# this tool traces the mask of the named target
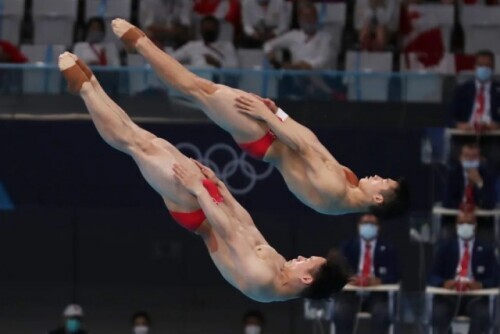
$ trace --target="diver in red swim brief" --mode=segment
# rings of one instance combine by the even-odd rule
[[[104,91],[90,69],[75,56],[69,53],[65,53],[59,57],[59,66],[62,73],[67,80],[71,91],[81,96],[99,133],[108,144],[132,157],[146,180],[162,197],[173,218],[181,225],[199,235],[204,242],[214,263],[224,278],[232,285],[251,299],[262,302],[281,301],[302,297],[315,298],[326,298],[343,287],[347,281],[347,274],[338,258],[327,259],[321,257],[299,258],[288,261],[269,245],[257,228],[248,212],[243,208],[211,170],[197,162],[186,157],[168,142],[137,126],[128,116]]]
[[[252,156],[270,163],[278,169],[291,192],[301,201],[318,212],[334,215],[348,213],[369,211],[380,216],[390,217],[404,212],[408,206],[409,198],[406,183],[376,176],[362,178],[359,183],[351,181],[358,177],[347,179],[353,173],[346,173],[343,166],[338,162],[309,129],[299,124],[289,117],[281,122],[269,112],[277,113],[278,109],[271,100],[263,99],[243,91],[211,82],[195,75],[170,56],[157,48],[143,32],[126,21],[118,19],[112,22],[113,31],[122,41],[128,50],[137,51],[147,60],[163,80],[178,90],[194,99],[201,104],[203,112],[215,123],[230,134],[241,147]]]
[[[275,134],[269,129],[264,136],[259,139],[255,141],[243,143],[238,143],[241,149],[246,152],[251,156],[257,159],[262,160],[264,159],[267,153],[271,146],[277,138]],[[289,117],[282,109],[278,109],[275,115],[282,123]]]

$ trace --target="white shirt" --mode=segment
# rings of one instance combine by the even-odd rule
[[[88,64],[99,63],[99,55],[102,50],[105,49],[107,64],[107,66],[120,66],[120,61],[118,53],[118,49],[114,43],[105,43],[91,44],[87,42],[80,42],[75,44],[73,51],[74,54],[83,61]]]
[[[140,2],[139,15],[139,20],[141,27],[145,28],[154,24],[160,25],[169,26],[176,22],[186,26],[191,26],[191,16],[193,5],[192,0],[143,0]]]
[[[484,83],[484,95],[485,103],[483,116],[481,122],[485,124],[491,123],[492,119],[491,118],[491,102],[490,97],[491,85],[491,81],[487,81],[489,82]],[[475,112],[478,107],[478,95],[480,92],[481,81],[480,83],[477,79],[475,82],[476,88],[476,93],[472,111],[469,123],[472,124],[474,123]]]
[[[468,268],[469,268],[469,273],[468,278],[473,279],[472,260],[474,242],[474,238],[470,240],[468,240],[469,246],[468,244],[470,257]],[[457,275],[460,268],[461,261],[465,250],[465,245],[464,247],[465,240],[458,238],[459,242],[459,261],[457,265]]]
[[[273,28],[273,32],[278,35],[284,32],[288,29],[289,22],[288,21],[288,17],[284,0],[271,0],[267,6],[262,6],[258,4],[257,0],[243,0],[242,7],[242,21],[245,34],[251,36],[255,31],[255,26],[263,21],[266,27]]]
[[[212,67],[205,60],[204,54],[209,54],[216,58],[221,63],[221,67],[237,67],[238,63],[235,49],[232,43],[227,41],[218,41],[207,46],[203,41],[191,41],[175,51],[172,56],[181,63],[195,67],[203,68]]]
[[[363,238],[360,238],[360,256],[359,261],[358,274],[361,274],[363,269],[365,252],[366,242]],[[374,251],[376,246],[377,240],[376,238],[370,241],[371,249],[371,262],[372,260],[371,267],[371,276],[375,276],[374,273],[374,267],[373,263],[374,259]]]
[[[289,49],[291,53],[292,62],[304,61],[310,64],[315,69],[323,69],[331,67],[332,56],[331,43],[331,35],[322,31],[318,31],[312,38],[301,30],[293,30],[273,39],[264,44],[264,51],[266,54],[277,49]]]

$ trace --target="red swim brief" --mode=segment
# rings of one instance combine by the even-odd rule
[[[255,141],[246,143],[239,143],[240,148],[246,152],[251,156],[257,159],[262,160],[266,154],[270,147],[276,139],[276,136],[270,129],[263,137]]]
[[[197,210],[192,212],[179,212],[169,211],[172,217],[178,224],[182,226],[188,230],[193,232],[197,230],[202,224],[206,219],[206,217],[202,209]],[[202,181],[204,187],[212,198],[215,203],[219,203],[223,202],[223,198],[216,184],[210,180],[205,179]]]
[[[169,211],[173,219],[180,225],[188,230],[193,232],[197,230],[202,224],[206,219],[206,217],[202,209],[199,209],[193,212],[179,212]]]

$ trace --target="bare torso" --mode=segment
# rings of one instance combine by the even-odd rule
[[[315,145],[320,148],[315,159],[318,163],[313,164],[307,159],[291,149],[278,139],[274,141],[266,155],[264,160],[275,166],[280,172],[290,191],[302,202],[316,211],[327,214],[343,214],[351,211],[345,207],[342,201],[346,195],[347,187],[355,185],[348,182],[346,176],[348,169],[340,164],[322,145],[313,134],[311,140],[316,141]],[[206,114],[219,126],[231,134],[237,143],[251,142],[261,138],[270,130],[264,122],[260,122],[238,112],[235,107],[235,99],[242,95],[250,96],[247,92],[221,85],[216,85],[217,89],[214,93],[198,98]]]
[[[286,260],[274,248],[270,246],[255,226],[249,214],[238,205],[233,207],[231,201],[226,201],[220,204],[226,212],[232,214],[231,221],[233,229],[231,238],[222,238],[207,220],[197,232],[203,239],[214,263],[225,280],[248,297],[258,302],[270,302],[280,300],[275,288],[276,278]]]
[[[343,203],[343,199],[347,191],[347,187],[357,186],[348,182],[347,177],[348,173],[352,173],[349,169],[341,165],[334,159],[323,157],[318,153],[318,160],[315,166],[311,166],[310,162],[286,146],[277,139],[271,147],[264,159],[276,167],[280,172],[289,190],[302,202],[316,211],[325,214],[343,214],[351,212]],[[332,186],[333,182],[337,185]]]

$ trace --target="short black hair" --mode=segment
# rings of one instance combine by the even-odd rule
[[[219,20],[215,17],[210,15],[207,15],[202,18],[200,22],[200,27],[203,23],[207,22],[211,22],[214,23],[219,29],[220,24]]]
[[[101,17],[96,16],[94,17],[89,18],[85,25],[85,38],[88,33],[88,31],[90,27],[93,23],[98,23],[96,24],[100,25],[101,29],[105,34],[106,30],[106,25],[104,19]]]
[[[135,313],[134,313],[131,319],[132,321],[132,323],[133,325],[137,318],[142,318],[146,319],[147,322],[150,326],[151,324],[151,319],[148,313],[144,311],[139,311]]]
[[[313,277],[313,282],[301,293],[301,297],[305,298],[318,300],[321,299],[327,299],[336,293],[342,290],[342,289],[347,283],[350,275],[346,259],[342,255],[341,253],[335,250],[331,250],[328,255],[326,263],[321,266],[318,271]]]
[[[374,205],[370,206],[369,211],[380,219],[388,219],[395,218],[405,213],[409,209],[410,205],[410,193],[408,183],[403,177],[397,181],[398,185],[394,190],[388,191],[382,194],[384,196],[384,200],[382,204]]]
[[[495,56],[493,52],[485,49],[486,50],[481,50],[477,52],[476,53],[476,59],[480,57],[488,57],[491,59],[493,67],[495,67]]]
[[[244,315],[242,319],[242,323],[245,324],[248,319],[251,318],[255,318],[259,320],[262,325],[266,324],[265,323],[265,318],[262,312],[261,312],[257,310],[248,310]]]

